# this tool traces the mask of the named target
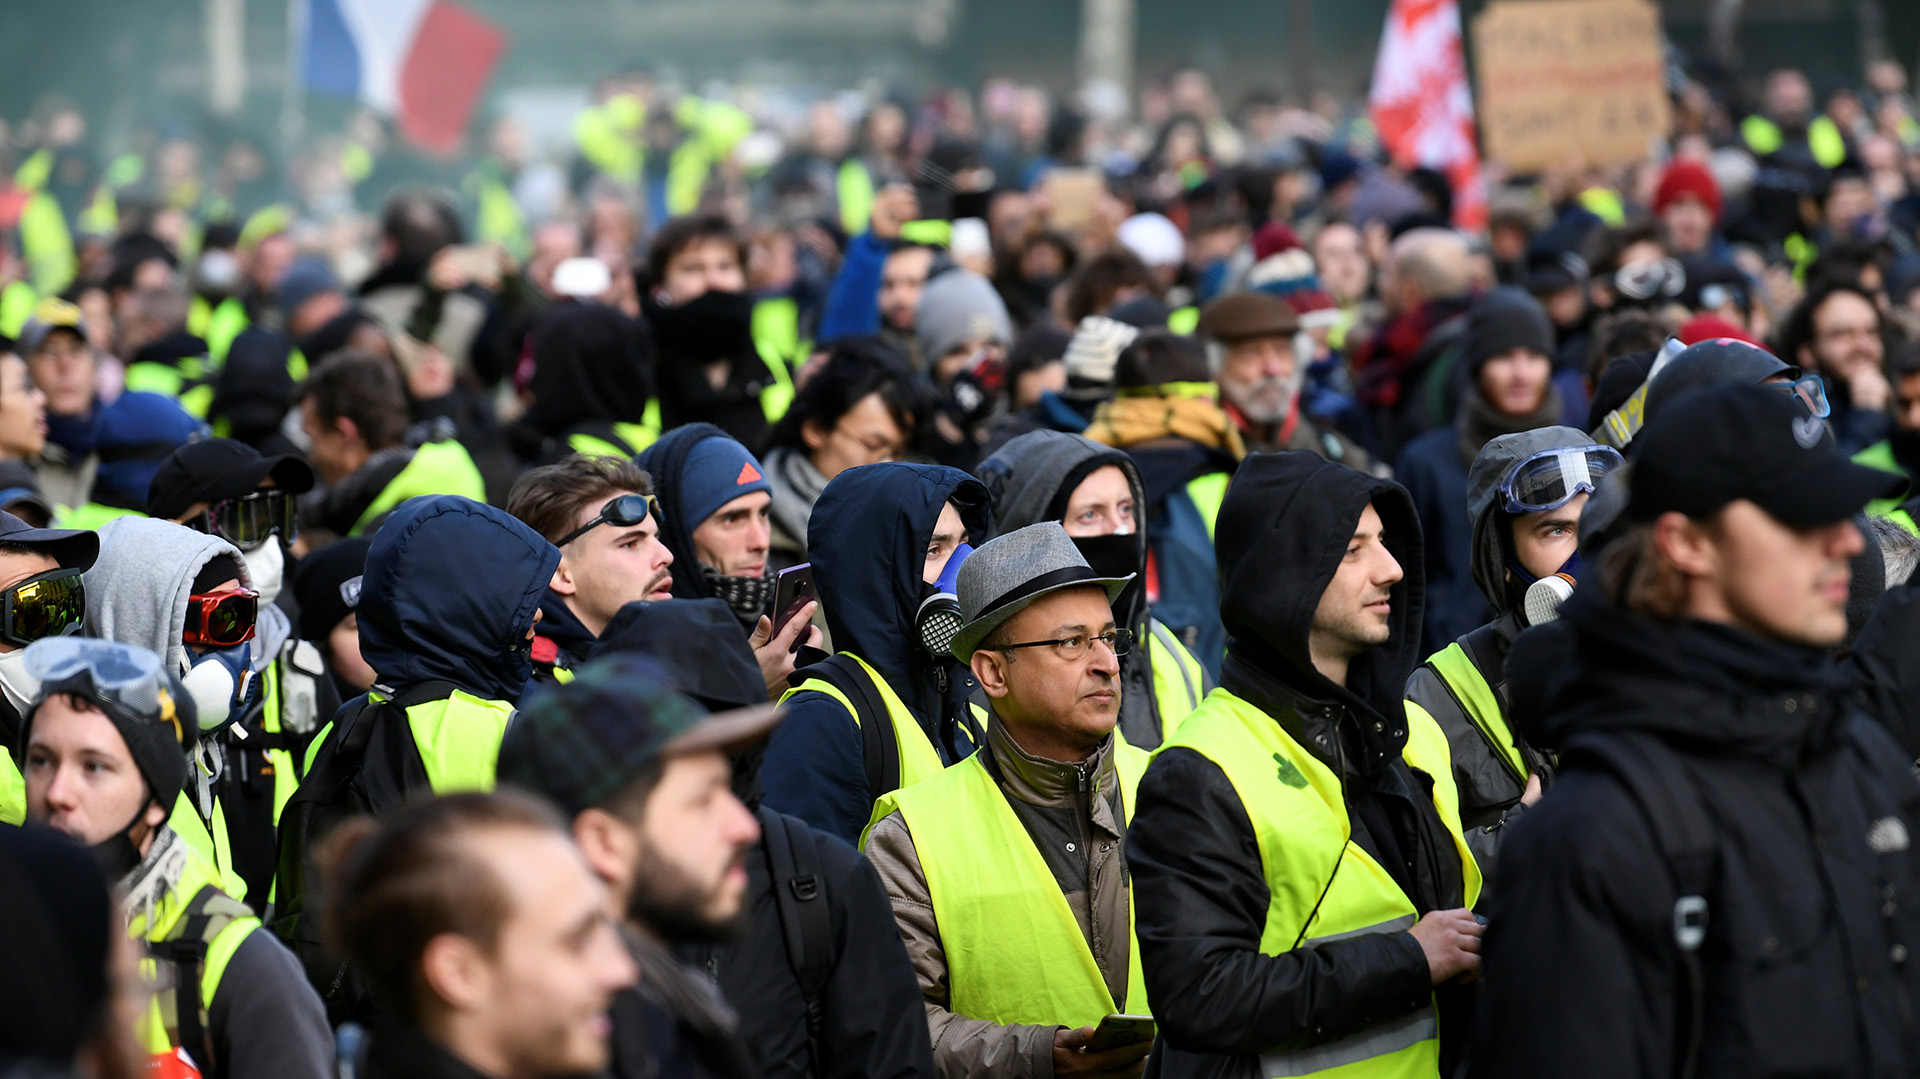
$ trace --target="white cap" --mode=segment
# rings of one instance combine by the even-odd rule
[[[1178,227],[1160,213],[1141,213],[1128,218],[1117,229],[1117,239],[1150,267],[1168,267],[1181,265],[1185,259],[1185,240]]]
[[[593,299],[605,294],[610,289],[612,282],[611,273],[605,263],[594,257],[575,257],[563,261],[556,266],[552,275],[552,289],[556,294],[585,299]]]

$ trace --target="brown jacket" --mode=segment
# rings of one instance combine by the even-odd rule
[[[1123,849],[1125,816],[1110,737],[1092,757],[1076,765],[1030,757],[1015,744],[996,719],[989,726],[985,763],[1051,869],[1115,1000],[1125,1000],[1129,971],[1129,883]],[[1054,1025],[1000,1025],[951,1012],[944,951],[926,878],[904,819],[896,812],[874,825],[864,847],[886,889],[924,997],[938,1074],[944,1079],[1051,1079]]]

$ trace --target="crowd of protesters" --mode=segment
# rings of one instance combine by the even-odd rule
[[[1818,100],[1799,71],[1676,85],[1673,134],[1650,163],[1491,176],[1486,228],[1460,227],[1442,174],[1388,164],[1363,116],[1256,92],[1229,111],[1199,69],[1152,81],[1132,111],[1003,81],[919,99],[826,97],[782,123],[627,74],[598,83],[566,161],[537,161],[508,120],[456,188],[385,188],[378,123],[318,143],[281,187],[240,143],[209,164],[184,136],[106,159],[73,109],[51,104],[0,137],[14,167],[0,200],[0,924],[10,989],[0,1016],[0,1076],[629,1079],[1344,1076],[1909,1075],[1920,1073],[1920,781],[1920,526],[1907,484],[1920,470],[1920,123],[1896,65]]]

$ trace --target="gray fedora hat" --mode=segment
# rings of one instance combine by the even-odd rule
[[[1008,532],[975,549],[960,568],[956,589],[965,624],[951,644],[951,653],[963,663],[968,663],[981,642],[1003,623],[1041,597],[1064,589],[1093,585],[1105,588],[1110,604],[1134,575],[1117,578],[1097,577],[1059,522],[1047,521]]]

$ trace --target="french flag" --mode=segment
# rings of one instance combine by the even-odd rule
[[[431,151],[448,155],[457,149],[492,70],[507,45],[505,32],[452,0],[292,0],[303,83],[310,93],[355,98],[393,118],[405,137]]]

